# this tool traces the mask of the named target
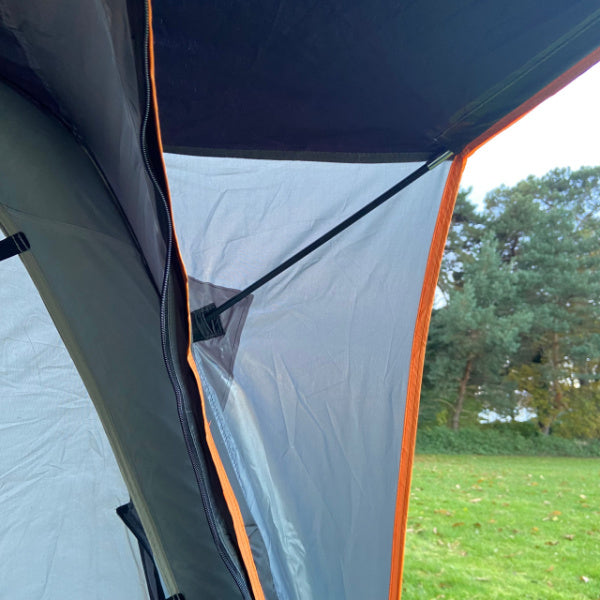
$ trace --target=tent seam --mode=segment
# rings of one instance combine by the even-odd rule
[[[414,330],[408,378],[397,492],[392,543],[389,600],[400,600],[401,592],[404,549],[412,467],[414,455],[422,373],[429,325],[442,257],[462,173],[466,163],[466,157],[463,152],[453,160],[442,196],[430,247]]]

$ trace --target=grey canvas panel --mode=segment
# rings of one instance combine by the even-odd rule
[[[159,323],[159,298],[137,249],[98,171],[65,129],[6,86],[0,86],[0,168],[3,180],[0,189],[0,222],[8,235],[22,229],[30,240],[31,250],[22,256],[98,411],[132,498],[138,510],[169,593],[182,592],[188,600],[241,598],[238,589],[217,553],[202,508],[200,495],[183,441],[172,388],[163,362]]]
[[[15,257],[0,263],[0,479],[0,597],[29,600],[62,598],[66,600],[99,599],[147,600],[138,552],[132,539],[114,514],[114,508],[128,499],[128,494],[109,443],[92,403],[48,313],[21,261]]]
[[[205,393],[219,437],[256,524],[264,537],[277,594],[281,598],[304,599],[339,598],[356,599],[388,597],[392,534],[408,372],[413,332],[430,243],[448,167],[444,164],[255,293],[243,328],[225,410],[217,396],[220,373],[198,343],[193,350],[205,382]],[[187,270],[195,277],[224,287],[243,288],[415,169],[418,165],[362,165],[303,163],[166,155],[177,229]]]
[[[43,0],[1,0],[0,8],[0,41],[4,36],[10,43],[0,44],[0,77],[34,95],[35,100],[55,110],[95,159],[119,201],[140,244],[157,286],[161,286],[164,268],[165,244],[159,222],[152,183],[145,172],[140,144],[140,133],[144,115],[145,92],[143,80],[143,60],[145,17],[145,2],[117,0],[62,0],[58,2]]]

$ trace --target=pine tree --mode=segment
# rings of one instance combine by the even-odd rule
[[[600,299],[600,167],[586,167],[574,172],[568,169],[557,169],[540,178],[530,177],[511,188],[502,186],[488,195],[484,212],[479,214],[464,191],[459,196],[449,236],[439,284],[445,302],[433,313],[426,363],[422,405],[424,414],[444,416],[448,425],[456,429],[464,421],[476,422],[480,411],[487,407],[501,414],[514,414],[523,398],[536,415],[542,432],[558,431],[563,435],[579,437],[600,437]]]
[[[503,377],[510,365],[510,357],[518,350],[520,337],[530,324],[531,316],[526,306],[519,306],[516,300],[515,274],[502,262],[497,244],[491,233],[483,237],[468,261],[464,262],[459,280],[447,293],[447,304],[433,314],[429,345],[433,351],[428,357],[426,376],[426,389],[431,392],[425,400],[425,404],[437,401],[445,406],[449,426],[455,430],[459,428],[466,407],[473,421],[482,409],[500,405],[497,398],[502,398],[507,381]]]
[[[571,432],[575,421],[586,422],[578,416],[587,412],[582,403],[584,396],[589,396],[587,404],[594,401],[600,357],[600,168],[585,168],[572,173],[569,169],[557,169],[540,178],[530,177],[511,190],[503,189],[488,197],[488,210],[500,211],[494,226],[503,247],[502,256],[516,274],[521,300],[526,302],[534,315],[532,326],[523,337],[519,367],[513,367],[513,378],[521,389],[526,392],[530,407],[536,412],[541,432],[548,434],[554,424],[562,420],[571,421]]]

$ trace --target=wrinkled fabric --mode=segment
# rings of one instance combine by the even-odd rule
[[[135,540],[116,516],[115,508],[128,500],[129,496],[100,421],[63,343],[29,276],[17,257],[0,263],[0,394],[0,515],[0,576],[2,597],[32,600],[54,600],[58,598],[72,598],[146,600],[145,581]]]
[[[389,585],[391,546],[408,373],[414,329],[427,258],[448,167],[444,165],[431,172],[252,295],[230,379],[226,366],[204,350],[202,343],[194,344],[194,355],[203,376],[205,395],[221,446],[231,462],[230,479],[237,479],[249,509],[249,519],[258,526],[264,540],[279,598],[303,600],[384,598]],[[173,199],[175,220],[186,267],[193,277],[220,286],[242,289],[416,169],[420,164],[386,165],[352,165],[207,158],[165,155]]]

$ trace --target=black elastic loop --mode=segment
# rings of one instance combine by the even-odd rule
[[[30,249],[30,244],[27,238],[23,232],[19,232],[0,241],[0,261],[1,261],[20,254]]]

